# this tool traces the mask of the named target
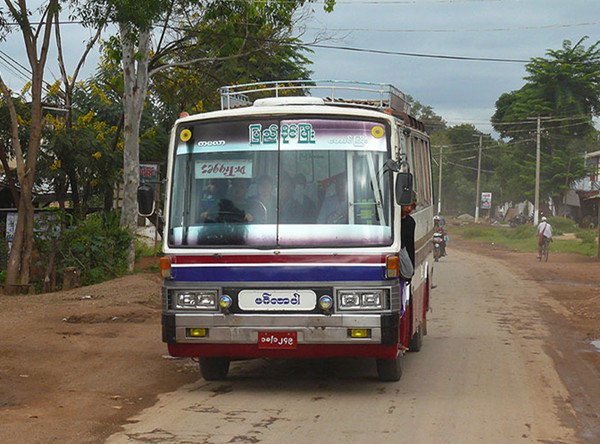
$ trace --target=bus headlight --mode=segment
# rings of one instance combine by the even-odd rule
[[[337,291],[339,308],[342,310],[380,310],[386,308],[386,300],[387,290],[380,289],[378,290],[341,290]]]
[[[174,293],[174,300],[177,309],[192,309],[211,310],[215,310],[217,306],[217,291],[208,291],[204,290],[200,291],[182,290],[176,290]]]

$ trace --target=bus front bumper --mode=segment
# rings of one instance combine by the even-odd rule
[[[325,357],[350,356],[395,357],[399,345],[400,317],[398,313],[368,314],[335,314],[330,316],[316,315],[290,315],[280,316],[253,314],[246,315],[163,313],[162,321],[163,341],[167,343],[172,356],[218,356],[241,357]],[[269,350],[258,348],[259,335],[272,332],[294,332],[297,344],[294,349]],[[205,329],[204,337],[195,337],[190,334],[191,329]],[[352,337],[352,330],[362,330],[368,333],[366,337]]]

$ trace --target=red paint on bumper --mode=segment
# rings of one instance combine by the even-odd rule
[[[194,344],[182,343],[178,344],[168,343],[168,350],[171,355],[177,357],[195,357],[218,356],[236,358],[258,358],[262,357],[273,358],[319,358],[342,357],[366,357],[392,359],[396,358],[398,351],[398,345],[371,345],[367,344],[343,345],[311,345],[299,344],[297,349],[291,350],[280,349],[276,350],[269,350],[259,349],[257,344]]]

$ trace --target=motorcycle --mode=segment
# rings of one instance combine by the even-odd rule
[[[435,231],[433,235],[433,244],[434,249],[433,251],[434,255],[434,259],[437,263],[438,259],[443,256],[443,249],[445,240],[444,237],[443,233],[440,231]]]
[[[521,225],[534,222],[533,221],[533,216],[528,216],[522,213],[518,215],[509,220],[509,224],[511,228],[518,227],[516,226]]]

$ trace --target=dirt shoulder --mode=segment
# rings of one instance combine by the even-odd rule
[[[546,339],[546,351],[552,358],[556,368],[571,397],[570,402],[577,413],[579,435],[584,443],[600,443],[600,353],[590,342],[600,340],[600,262],[595,258],[572,254],[553,254],[550,246],[549,262],[537,262],[536,253],[529,253],[514,251],[489,243],[469,241],[454,237],[449,252],[458,248],[499,259],[508,265],[519,278],[533,280],[542,286],[547,292],[544,304],[538,308],[544,321],[550,328],[551,336]]]
[[[92,286],[64,292],[27,296],[0,296],[0,442],[21,443],[43,442],[86,443],[102,442],[135,414],[155,402],[157,395],[198,379],[199,374],[195,365],[188,360],[168,359],[165,345],[161,341],[160,312],[160,277],[155,273],[139,273]],[[534,254],[513,252],[494,246],[454,239],[448,251],[461,248],[505,261],[518,276],[538,281],[548,292],[548,305],[540,308],[555,334],[548,341],[548,350],[571,393],[573,406],[579,414],[582,437],[600,436],[597,407],[600,403],[600,387],[596,387],[600,376],[600,353],[594,352],[589,340],[600,339],[600,284],[597,278],[600,263],[593,259],[574,255],[551,255],[548,263],[538,263]]]
[[[0,296],[0,442],[11,443],[86,442],[101,442],[136,412],[154,403],[158,393],[169,391],[198,378],[198,374],[188,361],[178,361],[165,358],[166,349],[161,340],[160,311],[160,277],[154,273],[139,273],[92,286],[65,292],[28,296]]]

